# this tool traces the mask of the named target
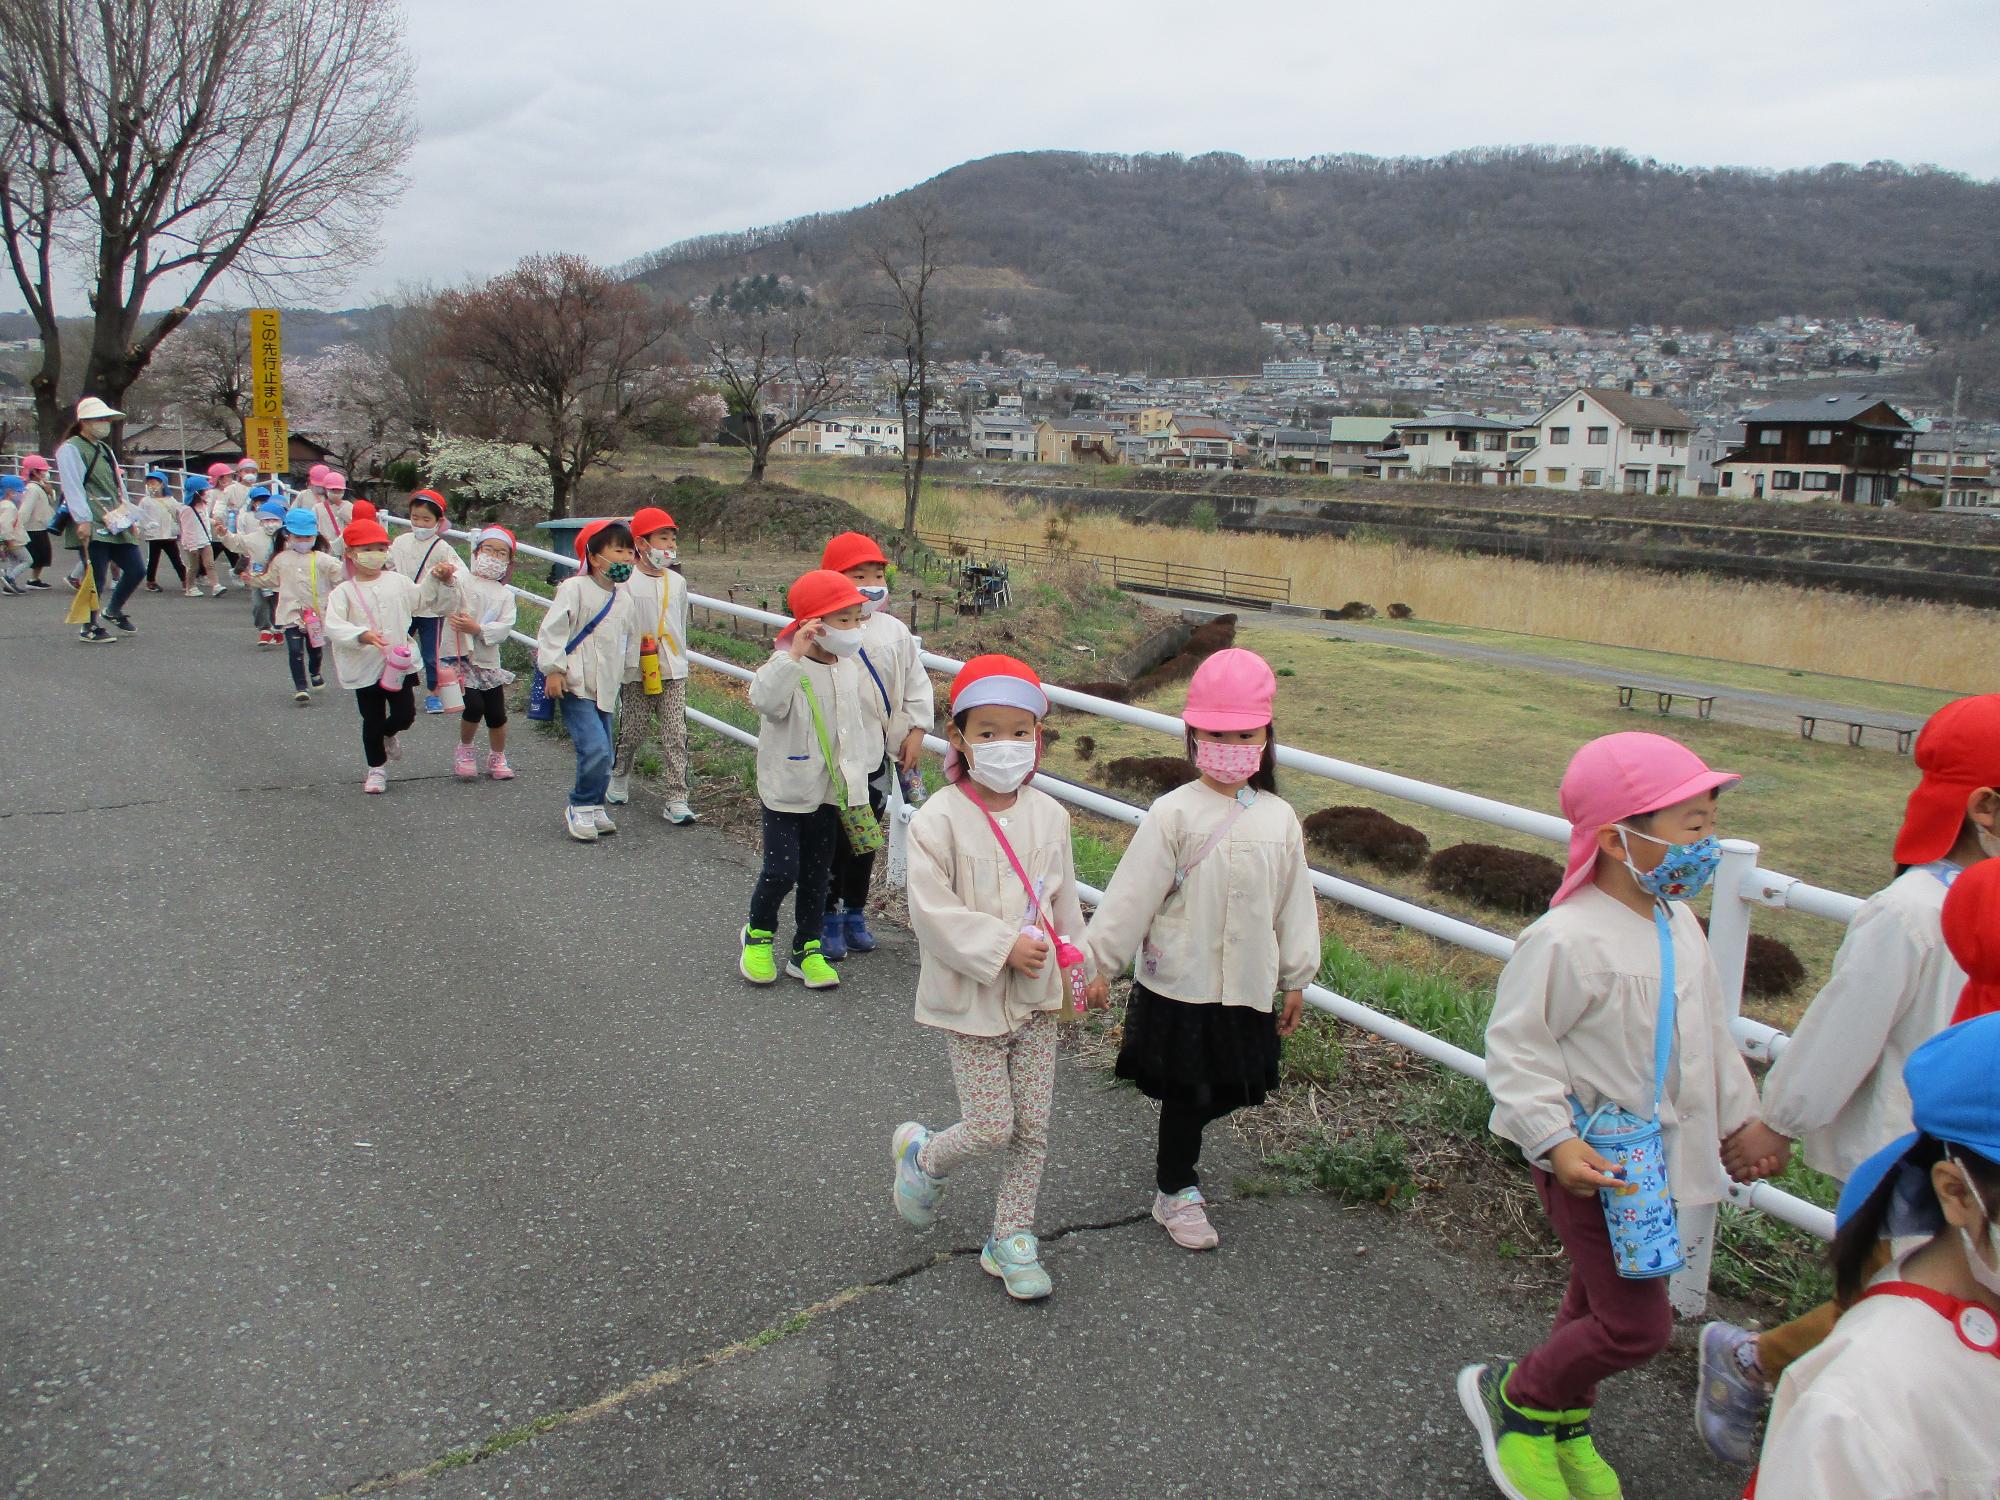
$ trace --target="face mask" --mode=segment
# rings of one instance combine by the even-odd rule
[[[646,548],[643,554],[647,566],[655,571],[664,571],[672,564],[676,555],[675,551],[656,548]]]
[[[873,616],[886,600],[889,592],[886,586],[857,586],[863,597],[862,614],[866,617]]]
[[[1015,740],[981,745],[973,748],[971,756],[971,775],[979,784],[997,793],[1010,794],[1022,786],[1033,772],[1037,757],[1036,742]]]
[[[1712,835],[1691,844],[1677,845],[1621,826],[1619,830],[1626,852],[1624,863],[1634,876],[1642,890],[1658,899],[1690,900],[1707,886],[1720,862],[1721,852],[1718,840]],[[1667,852],[1660,864],[1650,871],[1640,872],[1630,859],[1629,840],[1633,835],[1663,846]]]
[[[268,535],[276,535],[281,526],[280,522],[267,519],[259,522],[261,529]]]
[[[315,548],[315,541],[311,538],[290,538],[286,544],[288,549],[293,552],[302,554],[312,552]]]
[[[1968,1262],[1968,1270],[1978,1284],[1994,1295],[2000,1295],[2000,1270],[1975,1243],[1969,1230],[1961,1226],[1959,1230]],[[1996,1230],[1986,1204],[1965,1165],[1952,1158],[1959,1167],[1969,1193],[1978,1207],[1985,1226],[1985,1237],[1989,1245],[2000,1253],[2000,1233]]]
[[[371,549],[353,552],[348,554],[357,567],[373,570],[381,570],[389,560],[387,550]]]
[[[1194,759],[1197,769],[1224,785],[1246,782],[1261,767],[1265,748],[1263,744],[1252,742],[1224,742],[1197,739]]]
[[[621,562],[606,564],[603,570],[605,579],[614,584],[620,583],[629,579],[633,570],[631,563]]]
[[[413,522],[411,529],[413,535],[417,537],[427,539],[435,535],[438,528],[434,525],[418,523]],[[333,499],[337,503],[338,497],[334,495]]]
[[[476,576],[491,581],[500,581],[505,577],[508,567],[508,560],[482,553],[475,556],[471,564],[472,570]]]
[[[81,424],[80,432],[83,436],[93,441],[100,441],[107,436],[111,428],[111,423],[107,421],[87,421]]]
[[[829,627],[818,637],[817,646],[838,658],[852,657],[862,645],[862,636],[859,628],[839,629]]]

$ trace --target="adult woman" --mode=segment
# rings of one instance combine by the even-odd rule
[[[109,436],[114,421],[124,416],[97,398],[86,396],[79,402],[75,418],[57,452],[56,464],[65,502],[79,546],[92,571],[100,603],[78,637],[88,644],[106,644],[116,639],[101,623],[106,619],[128,634],[137,632],[124,608],[143,579],[146,561],[133,538],[140,516],[128,502],[122,476]],[[115,565],[119,575],[106,607],[104,603],[107,568]]]

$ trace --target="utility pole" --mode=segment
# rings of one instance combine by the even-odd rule
[[[1951,490],[1959,441],[1959,418],[1963,379],[1962,375],[1955,378],[1946,469],[1944,478],[1943,505],[1947,507],[1951,506]]]

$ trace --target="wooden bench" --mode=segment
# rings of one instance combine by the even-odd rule
[[[1666,690],[1619,684],[1618,689],[1619,703],[1622,708],[1633,709],[1634,692],[1643,691],[1652,692],[1655,696],[1657,713],[1662,716],[1670,714],[1673,702],[1676,697],[1692,698],[1696,704],[1698,717],[1704,720],[1711,719],[1715,695],[1699,693],[1687,690]]]
[[[1872,729],[1895,735],[1897,753],[1909,755],[1916,729],[1829,716],[1798,714],[1801,738],[1815,740],[1817,725],[1824,716],[1829,723],[1843,724],[1847,733],[1847,743],[1854,747],[1862,747],[1864,730]]]

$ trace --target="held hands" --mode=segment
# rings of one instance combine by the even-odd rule
[[[1050,947],[1046,941],[1034,933],[1024,932],[1017,936],[1006,960],[1006,966],[1030,978],[1039,977],[1049,957]]]
[[[431,569],[432,575],[442,581],[448,581],[455,576],[457,570],[455,564],[449,560],[440,560]]]
[[[810,650],[825,632],[827,628],[822,618],[814,617],[801,622],[793,634],[787,648],[789,655],[795,660],[805,660]]]
[[[566,673],[559,671],[544,674],[544,685],[547,696],[552,699],[559,699],[566,694],[567,686]]]
[[[1788,1164],[1792,1141],[1760,1120],[1751,1120],[1722,1142],[1721,1160],[1735,1182],[1748,1183],[1779,1175]]]
[[[1282,1007],[1277,1024],[1277,1031],[1280,1038],[1286,1038],[1293,1034],[1301,1024],[1304,1004],[1302,990],[1288,990],[1282,996]]]
[[[1083,1002],[1085,1010],[1098,1009],[1108,1007],[1110,995],[1110,983],[1107,978],[1100,976],[1088,982],[1085,988]]]
[[[1618,1167],[1579,1138],[1573,1137],[1558,1144],[1549,1154],[1550,1167],[1560,1186],[1571,1195],[1587,1198],[1604,1189],[1627,1191],[1630,1187],[1617,1175]]]

